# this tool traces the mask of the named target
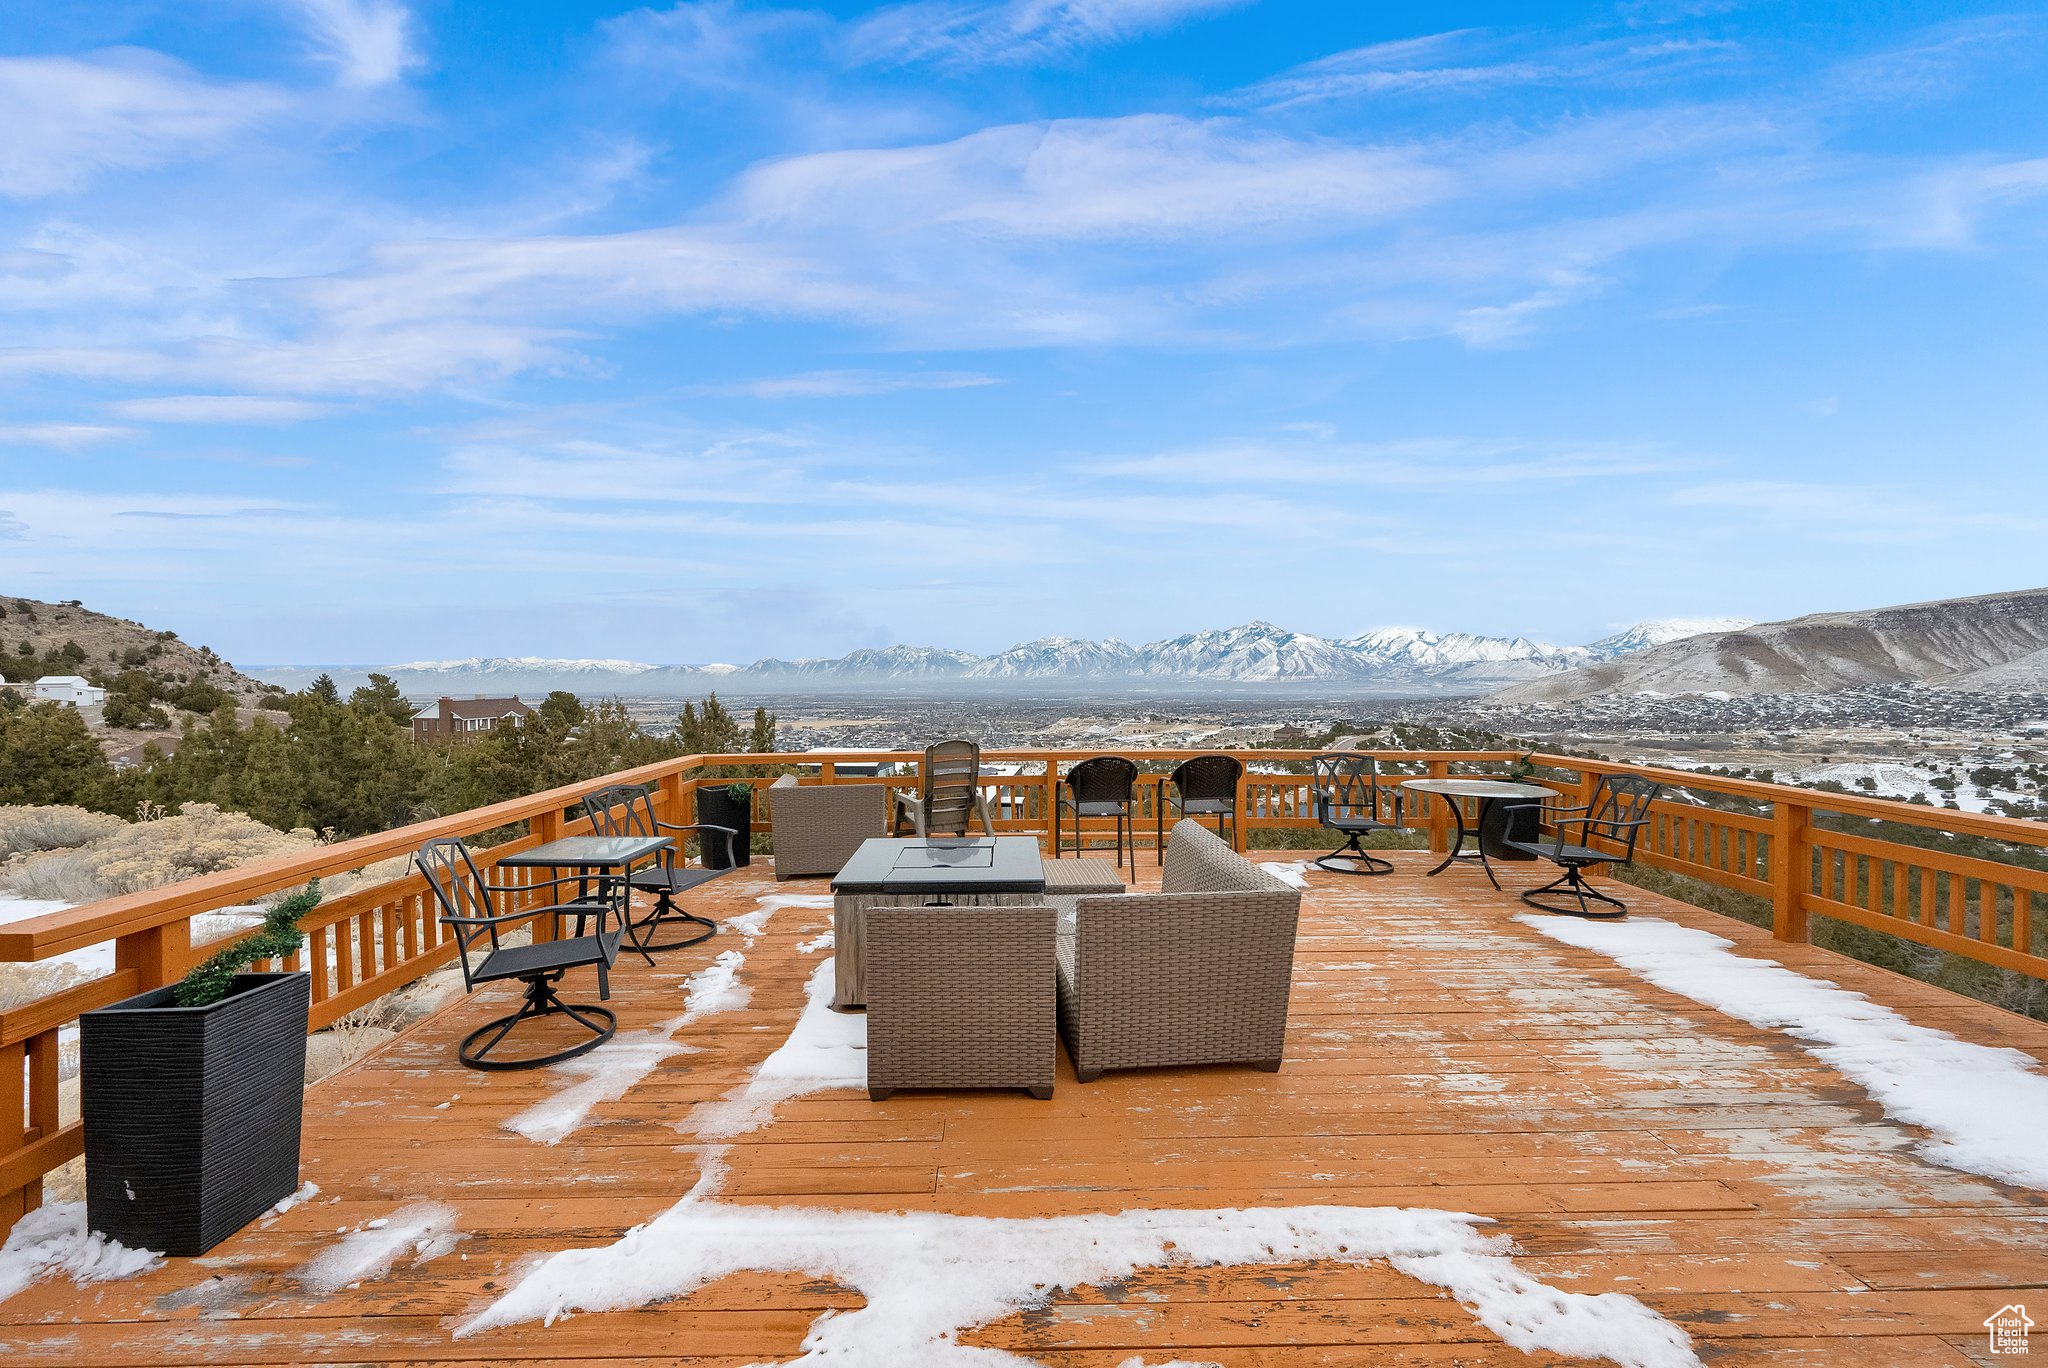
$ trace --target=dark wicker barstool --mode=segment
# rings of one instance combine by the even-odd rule
[[[1213,754],[1188,759],[1171,772],[1162,786],[1155,807],[1155,838],[1159,863],[1164,865],[1166,810],[1170,803],[1178,817],[1215,817],[1218,837],[1223,837],[1226,820],[1231,834],[1226,838],[1234,850],[1238,846],[1237,793],[1244,765],[1232,756]]]
[[[706,824],[676,824],[657,820],[650,790],[644,785],[614,785],[585,796],[582,805],[596,835],[618,837],[698,834],[700,843],[699,867],[691,868],[680,842],[661,851],[655,864],[627,873],[628,889],[656,894],[655,910],[639,924],[630,920],[630,895],[621,904],[622,925],[633,945],[643,952],[664,951],[699,944],[717,934],[715,922],[688,912],[676,904],[675,897],[730,873],[735,864],[735,832],[730,828]],[[705,868],[701,852],[715,840],[722,841],[726,855],[725,868]],[[681,939],[662,942],[652,939],[663,925],[685,925],[702,929]]]
[[[1356,875],[1387,875],[1394,871],[1393,863],[1367,853],[1360,839],[1375,832],[1398,829],[1402,821],[1402,793],[1398,787],[1387,790],[1392,802],[1392,822],[1381,821],[1383,796],[1378,782],[1377,759],[1369,754],[1346,752],[1321,754],[1312,758],[1315,816],[1322,827],[1345,837],[1346,844],[1312,862],[1318,867],[1333,872]]]
[[[1118,756],[1100,756],[1078,763],[1066,774],[1055,813],[1055,859],[1063,853],[1062,816],[1070,810],[1074,815],[1075,853],[1084,854],[1082,820],[1091,817],[1114,817],[1116,821],[1116,864],[1122,868],[1126,844],[1131,846],[1131,862],[1135,866],[1134,835],[1132,829],[1132,812],[1138,770],[1133,762]]]
[[[1502,844],[1532,857],[1550,861],[1565,872],[1550,884],[1520,894],[1524,902],[1545,911],[1594,919],[1626,917],[1627,904],[1593,889],[1584,879],[1583,870],[1599,865],[1630,865],[1640,831],[1648,823],[1648,810],[1662,786],[1645,778],[1628,775],[1602,775],[1596,783],[1585,806],[1553,811],[1553,836],[1548,839],[1506,839]],[[1570,893],[1576,901],[1568,906],[1545,898],[1559,898]],[[1592,902],[1609,905],[1614,911],[1593,910]],[[1595,848],[1594,841],[1603,842],[1606,848]]]
[[[606,924],[615,909],[607,899],[594,899],[515,909],[505,899],[580,880],[573,875],[521,885],[494,885],[485,881],[461,839],[445,838],[428,841],[416,854],[416,862],[442,912],[439,921],[454,930],[466,992],[491,981],[519,978],[528,988],[518,1011],[488,1022],[465,1036],[457,1052],[463,1064],[481,1070],[526,1069],[554,1063],[584,1054],[614,1036],[616,1017],[608,1008],[564,1002],[555,988],[570,968],[596,967],[600,1000],[608,999],[608,971],[617,959],[621,933]],[[590,1033],[590,1039],[545,1055],[515,1059],[487,1058],[519,1022],[555,1015],[569,1018]],[[594,917],[595,932],[522,945],[503,945],[499,928],[547,916],[576,916],[579,928]],[[489,943],[488,951],[473,958],[481,940]]]

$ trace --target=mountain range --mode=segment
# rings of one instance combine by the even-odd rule
[[[1736,619],[1674,619],[1643,623],[1584,646],[1557,646],[1525,639],[1387,627],[1342,640],[1295,632],[1261,621],[1134,646],[1115,637],[1099,641],[1061,636],[1026,642],[988,656],[937,647],[901,645],[857,650],[840,657],[791,660],[767,658],[750,664],[662,665],[627,660],[499,657],[412,661],[379,668],[409,693],[568,690],[661,697],[716,687],[854,689],[940,683],[1026,686],[1035,681],[1083,681],[1140,688],[1170,683],[1216,686],[1310,684],[1386,692],[1418,691],[1472,694],[1585,666],[1703,632],[1728,631],[1749,625]],[[287,687],[301,687],[321,671],[295,668],[258,671],[261,677]],[[348,684],[367,672],[332,670],[339,683]]]
[[[1820,613],[1778,622],[1708,630],[1513,685],[1496,696],[1504,703],[1555,703],[1602,695],[1816,693],[1907,684],[1995,692],[2048,692],[2048,589],[2034,589],[1857,611]]]

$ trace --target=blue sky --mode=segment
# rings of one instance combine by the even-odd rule
[[[892,6],[233,0],[204,5],[6,2],[0,73],[0,585],[174,627],[246,664],[376,662],[485,653],[746,661],[903,641],[989,650],[1053,632],[1148,639],[1257,617],[1337,637],[1393,623],[1582,641],[1640,617],[1729,613],[1764,618],[2041,584],[2048,509],[2048,17],[1950,5],[1364,5],[1215,0],[925,0]]]

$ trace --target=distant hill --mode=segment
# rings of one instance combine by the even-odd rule
[[[1711,631],[1508,688],[1495,695],[1501,702],[1560,702],[1600,695],[1710,693],[1744,694],[1814,692],[1903,684],[2012,691],[2048,691],[2048,589],[2036,589],[1851,612],[1825,613],[1727,631]]]
[[[1115,638],[1100,641],[1060,636],[1026,642],[986,657],[940,647],[902,645],[856,651],[840,657],[795,660],[765,659],[746,665],[657,665],[631,661],[505,657],[413,662],[379,668],[413,696],[484,691],[537,693],[560,687],[583,693],[670,696],[717,688],[850,690],[957,683],[963,687],[1025,686],[1037,681],[1089,681],[1108,687],[1314,685],[1382,692],[1474,693],[1567,670],[1634,648],[1632,642],[1668,641],[1687,630],[1684,621],[1644,623],[1592,646],[1555,646],[1522,638],[1388,628],[1342,640],[1295,632],[1260,620],[1231,628],[1190,633],[1136,647]],[[263,677],[290,688],[302,688],[319,670],[263,670]],[[359,682],[363,672],[333,670],[339,684]]]
[[[176,633],[87,609],[77,601],[53,603],[0,593],[0,675],[20,693],[27,694],[36,679],[53,674],[79,675],[104,688],[127,691],[138,703],[127,717],[117,705],[83,710],[89,725],[110,753],[176,736],[183,715],[212,713],[225,697],[245,713],[275,696],[274,688],[237,670],[208,647],[186,644]]]

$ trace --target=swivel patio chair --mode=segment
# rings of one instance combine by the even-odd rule
[[[927,748],[919,772],[919,788],[915,794],[900,792],[893,795],[891,835],[902,837],[907,826],[918,838],[936,835],[966,836],[970,819],[978,819],[984,834],[992,837],[994,833],[986,802],[979,786],[979,746],[972,741],[956,740],[939,743]]]
[[[1216,754],[1196,757],[1182,763],[1168,775],[1155,804],[1155,839],[1159,864],[1165,864],[1165,820],[1169,804],[1178,818],[1214,816],[1218,836],[1223,837],[1226,820],[1231,834],[1227,839],[1234,850],[1238,844],[1237,792],[1244,765],[1231,756]]]
[[[1596,783],[1585,806],[1558,810],[1553,813],[1553,835],[1547,839],[1507,839],[1503,844],[1530,857],[1547,860],[1565,872],[1550,884],[1521,893],[1523,902],[1554,913],[1597,919],[1626,917],[1626,903],[1593,889],[1585,880],[1583,871],[1594,866],[1631,864],[1639,833],[1648,822],[1648,809],[1662,789],[1660,784],[1635,775],[1603,775]],[[1613,911],[1594,910],[1592,903],[1607,904]],[[1570,905],[1560,901],[1568,893],[1575,899]]]
[[[1055,859],[1063,853],[1063,815],[1073,813],[1076,854],[1084,853],[1082,823],[1084,818],[1114,817],[1116,821],[1116,865],[1122,868],[1126,844],[1132,845],[1132,866],[1136,866],[1132,820],[1137,766],[1126,758],[1102,755],[1079,763],[1065,775],[1055,811]]]
[[[677,836],[677,843],[659,852],[655,863],[627,873],[628,890],[655,894],[657,901],[651,915],[637,923],[631,920],[629,896],[621,905],[622,928],[629,942],[647,958],[648,952],[671,950],[701,943],[717,933],[716,923],[678,907],[676,897],[733,871],[736,831],[719,825],[662,823],[655,815],[650,789],[641,785],[614,785],[586,795],[581,803],[595,835],[615,837]],[[681,939],[661,942],[652,939],[664,925],[686,925],[702,929]],[[701,853],[715,841],[722,842],[727,860],[723,868],[705,867]],[[680,840],[693,832],[699,835],[699,868],[690,868]]]
[[[1345,838],[1346,844],[1312,862],[1318,867],[1332,872],[1354,875],[1385,875],[1394,872],[1393,863],[1366,852],[1360,839],[1375,832],[1399,829],[1402,822],[1402,792],[1397,786],[1381,791],[1375,756],[1359,753],[1328,753],[1312,757],[1314,809],[1319,825]],[[1384,799],[1391,798],[1392,823],[1381,820]]]
[[[492,885],[483,878],[464,842],[452,837],[425,842],[414,859],[440,909],[440,922],[454,931],[466,992],[493,981],[516,978],[526,984],[526,995],[517,1011],[484,1024],[465,1036],[457,1051],[462,1064],[479,1070],[509,1070],[539,1067],[583,1055],[614,1036],[616,1015],[605,1007],[565,1002],[556,989],[568,970],[588,966],[596,968],[600,1001],[609,998],[608,973],[619,953],[620,932],[607,926],[614,908],[605,900],[572,901],[536,907],[515,907],[512,898],[580,880],[573,875],[521,885]],[[512,1059],[488,1057],[520,1022],[563,1015],[589,1033],[589,1039],[544,1055]],[[580,930],[588,919],[595,918],[595,932],[519,945],[505,945],[500,928],[545,917],[576,916]]]

